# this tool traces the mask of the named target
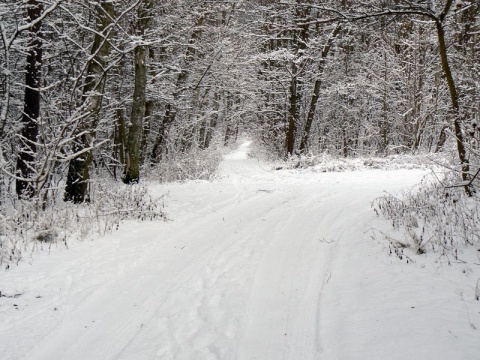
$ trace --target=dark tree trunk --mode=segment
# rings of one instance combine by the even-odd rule
[[[461,114],[458,99],[458,94],[448,60],[447,50],[445,42],[445,33],[441,17],[435,21],[436,24],[442,69],[446,78],[450,94],[452,106],[454,114],[454,129],[457,145],[457,151],[462,170],[462,180],[467,183],[469,179],[469,161],[466,152],[465,141],[461,126]],[[468,185],[463,186],[468,197],[472,195],[471,191]],[[446,6],[445,14],[447,13],[449,8]],[[448,4],[452,4],[450,0]]]
[[[143,129],[143,123],[145,115],[146,107],[147,73],[147,54],[149,54],[149,49],[148,45],[140,45],[135,48],[134,55],[135,76],[133,100],[130,121],[126,152],[126,161],[123,182],[127,184],[131,184],[138,183],[140,178],[140,151],[142,143]],[[150,26],[152,18],[153,0],[143,0],[138,10],[137,29],[136,35],[144,39],[146,32]]]
[[[161,160],[162,153],[164,148],[166,147],[166,143],[168,135],[168,131],[170,127],[171,123],[176,116],[171,114],[172,108],[171,104],[167,104],[166,107],[164,119],[161,121],[155,141],[154,145],[153,145],[151,153],[151,160],[152,164],[157,163]]]
[[[143,132],[141,148],[140,157],[140,165],[144,165],[148,157],[147,151],[151,130],[151,126],[156,102],[153,98],[149,98],[145,104],[145,112],[143,128]],[[150,82],[153,88],[156,83],[156,76],[157,74],[155,70],[153,70],[153,66],[149,69]],[[149,55],[150,63],[153,63],[155,60],[155,52],[153,48],[149,47],[148,51]],[[162,55],[163,51],[160,52]]]
[[[135,82],[132,109],[131,113],[127,145],[125,170],[123,178],[123,182],[127,184],[138,183],[140,174],[139,173],[139,167],[140,161],[139,157],[143,128],[143,119],[145,115],[145,100],[147,76],[146,57],[146,46],[138,46],[135,50]]]
[[[296,76],[297,68],[294,62],[292,65],[292,77],[290,81],[289,96],[288,122],[287,137],[286,136],[287,149],[287,155],[293,155],[294,151],[295,142],[297,126],[298,116],[298,102],[299,102],[297,90],[297,78]]]
[[[308,22],[310,15],[310,8],[302,6],[298,0],[295,9],[295,28],[291,30],[292,34],[292,47],[296,57],[302,60],[297,63],[294,59],[292,63],[290,84],[289,91],[288,118],[288,126],[286,138],[287,155],[293,155],[295,148],[295,143],[297,134],[297,130],[301,104],[301,92],[303,85],[303,81],[300,73],[304,71],[304,65],[306,60],[302,59],[304,50],[306,49],[309,36],[309,27]]]
[[[434,151],[434,153],[438,153],[443,147],[446,141],[447,136],[446,135],[446,131],[447,127],[443,126],[440,132],[440,133],[439,137],[437,141],[436,147]]]
[[[325,66],[326,59],[335,40],[341,29],[341,25],[337,25],[328,40],[322,51],[321,57],[319,63],[319,67],[316,80],[314,85],[314,89],[312,95],[308,109],[308,111],[299,149],[300,152],[304,152],[307,148],[312,125],[320,93],[321,84],[321,77],[323,73]]]
[[[97,17],[96,32],[91,52],[93,56],[88,65],[83,91],[83,102],[82,106],[85,106],[88,114],[83,123],[78,126],[77,131],[78,137],[75,141],[73,148],[74,153],[77,154],[69,163],[67,181],[64,196],[64,201],[71,201],[75,203],[81,203],[89,200],[88,196],[89,166],[92,160],[92,147],[98,121],[98,114],[100,110],[103,97],[103,91],[106,80],[106,71],[110,47],[107,38],[109,33],[109,29],[114,17],[114,4],[111,2],[102,2],[98,4]]]
[[[117,159],[123,166],[125,163],[125,145],[126,143],[125,124],[124,108],[120,108],[116,110],[116,115],[114,143],[114,158]],[[117,167],[115,167],[115,172],[114,174],[116,179],[116,171]],[[123,174],[123,167],[122,172]]]
[[[40,86],[42,54],[41,21],[39,21],[29,29],[31,38],[27,58],[24,103],[24,110],[22,118],[21,144],[17,159],[17,172],[19,177],[16,181],[16,192],[19,197],[32,198],[35,194],[35,187],[32,181],[35,171],[36,144],[38,135],[38,121],[40,114]],[[27,15],[30,22],[33,22],[41,16],[43,10],[43,6],[39,1],[33,0],[29,0],[28,3]]]

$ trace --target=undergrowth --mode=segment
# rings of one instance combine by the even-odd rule
[[[3,192],[1,201],[0,222],[0,266],[7,269],[35,251],[44,249],[60,243],[68,247],[68,242],[73,239],[81,239],[97,234],[102,236],[118,229],[120,222],[127,219],[149,220],[165,218],[162,198],[154,198],[149,194],[145,185],[138,184],[131,186],[126,186],[108,179],[101,179],[91,182],[91,202],[77,205],[61,200],[61,192],[53,192],[53,198],[47,203],[38,199],[30,200],[19,200],[8,195],[8,192]]]
[[[92,180],[90,184],[90,202],[78,205],[62,201],[63,189],[60,183],[48,191],[48,197],[43,194],[34,200],[18,200],[12,193],[13,181],[6,179],[0,188],[0,267],[7,269],[37,251],[61,244],[68,246],[68,242],[74,239],[82,239],[94,235],[102,236],[118,229],[121,221],[129,219],[146,220],[165,219],[163,208],[163,197],[153,198],[148,192],[147,187],[144,183],[127,186],[108,178],[99,176],[98,180]],[[213,147],[205,150],[194,149],[186,153],[171,154],[153,167],[146,169],[144,179],[164,182],[190,180],[211,180],[215,177],[225,149],[218,147]]]
[[[274,169],[288,169],[307,170],[311,172],[332,172],[353,171],[365,169],[381,169],[385,170],[404,169],[425,169],[432,163],[444,165],[445,161],[442,155],[431,154],[425,155],[412,155],[404,154],[392,155],[384,157],[359,157],[347,158],[329,155],[326,152],[318,155],[309,154],[297,156],[297,155],[288,157],[288,159],[283,161],[277,161],[274,165]]]
[[[194,147],[190,152],[171,154],[153,167],[148,170],[146,175],[149,179],[164,182],[169,182],[191,180],[212,180],[216,177],[218,168],[225,150],[225,148],[216,147],[213,147],[202,150]]]
[[[433,175],[425,177],[421,183],[414,188],[404,192],[399,197],[389,194],[376,199],[373,203],[374,211],[388,220],[393,228],[403,235],[403,239],[394,239],[390,237],[390,251],[395,253],[400,259],[405,255],[405,249],[411,249],[415,254],[436,253],[449,264],[453,261],[467,263],[476,258],[475,253],[479,256],[480,244],[480,197],[478,191],[470,197],[466,196],[462,187],[455,186],[458,182],[458,174],[449,171],[442,180]]]

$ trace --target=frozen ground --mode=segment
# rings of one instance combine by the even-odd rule
[[[249,143],[245,142],[223,162],[220,181],[151,185],[152,192],[171,192],[166,205],[170,222],[126,222],[112,236],[72,244],[68,250],[60,245],[49,254],[43,253],[0,275],[0,359],[97,360],[173,359],[184,360],[220,359],[253,360],[342,360],[355,359],[480,360],[480,302],[474,300],[474,290],[480,267],[464,269],[461,264],[447,265],[436,261],[435,255],[414,257],[410,264],[388,255],[388,244],[371,229],[389,230],[370,208],[371,201],[385,190],[393,192],[415,184],[425,172],[418,170],[372,170],[336,173],[295,173],[287,171],[271,171],[265,165],[247,157]]]

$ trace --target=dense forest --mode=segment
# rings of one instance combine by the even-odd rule
[[[313,1],[309,0],[175,1],[132,0],[3,0],[0,6],[0,133],[1,205],[4,215],[12,205],[18,208],[34,202],[36,211],[42,211],[62,201],[78,204],[94,201],[91,192],[96,179],[134,184],[153,171],[160,180],[171,164],[186,161],[187,168],[211,149],[229,145],[241,133],[247,133],[265,148],[272,157],[283,159],[321,153],[342,157],[386,156],[394,154],[454,151],[457,166],[452,169],[465,194],[471,195],[479,161],[480,63],[480,3],[476,1],[430,0]]]
[[[31,197],[46,193],[60,177],[66,182],[65,201],[84,202],[87,196],[87,185],[93,167],[129,183],[138,182],[142,170],[170,158],[222,142],[228,144],[240,130],[252,133],[278,156],[326,151],[343,156],[441,150],[448,137],[455,137],[458,144],[458,156],[467,174],[470,156],[475,154],[478,135],[479,98],[480,5],[476,2],[446,1],[370,1],[365,4],[352,1],[76,1],[6,1],[1,4],[1,106],[2,174],[15,182],[18,196]]]

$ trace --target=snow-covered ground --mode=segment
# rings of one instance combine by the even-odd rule
[[[385,191],[394,192],[417,183],[425,170],[371,170],[336,173],[296,173],[289,171],[272,171],[264,164],[247,156],[250,143],[246,141],[222,163],[220,181],[154,185],[150,189],[159,194],[169,191],[166,210],[171,222],[126,222],[112,235],[94,240],[73,243],[68,250],[60,245],[49,253],[41,253],[0,275],[0,359],[96,360],[173,359],[300,360],[395,359],[480,360],[480,302],[474,300],[474,290],[480,267],[466,270],[458,264],[447,265],[436,261],[435,254],[418,256],[408,263],[388,254],[388,245],[373,229],[389,230],[371,209],[371,201]]]

